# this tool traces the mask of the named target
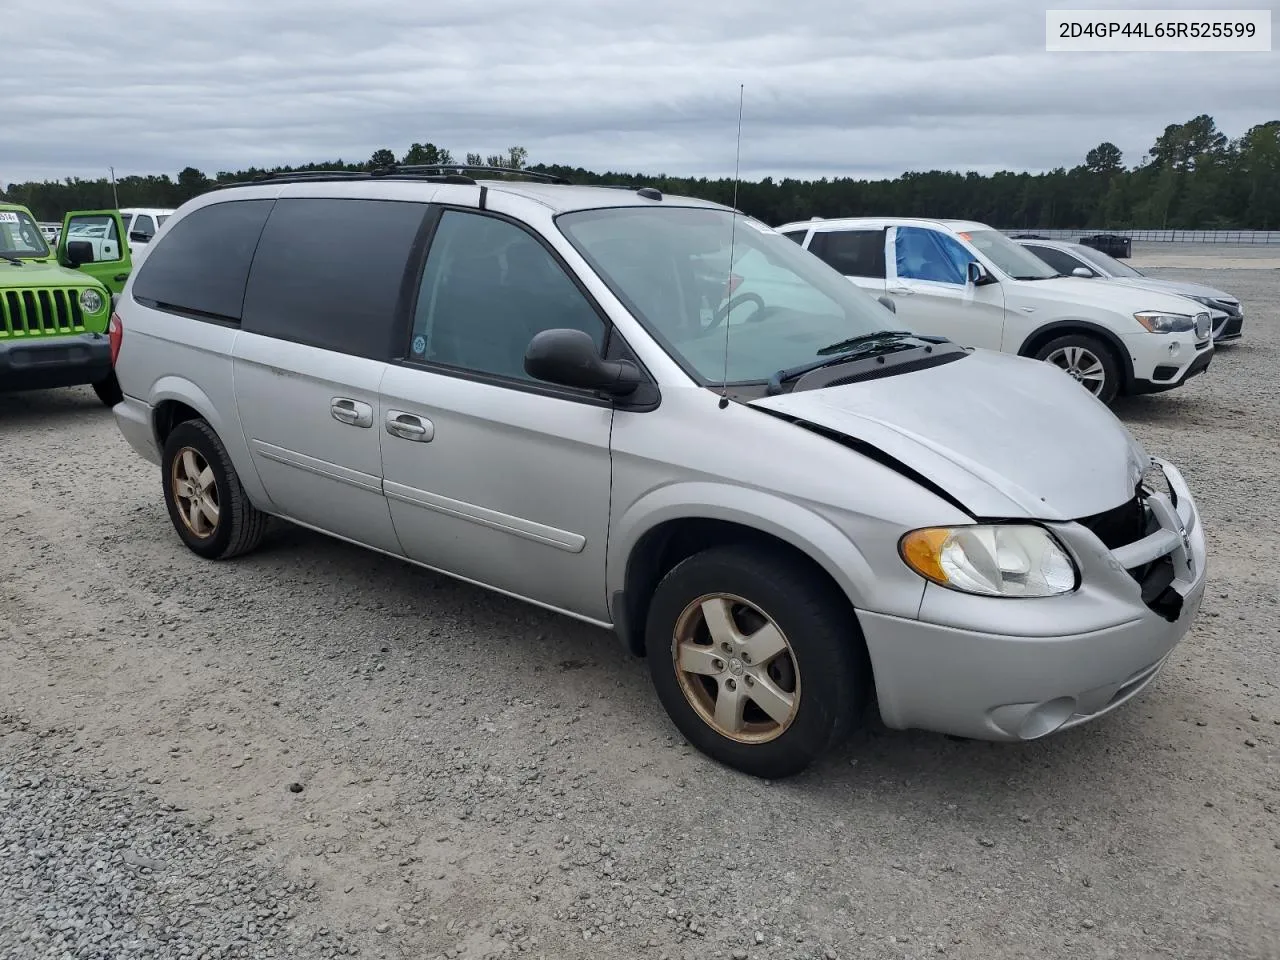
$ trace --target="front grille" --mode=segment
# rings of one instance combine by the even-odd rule
[[[1206,339],[1210,334],[1211,330],[1211,325],[1210,318],[1208,313],[1200,313],[1195,316],[1195,335],[1198,340]]]
[[[1146,534],[1147,517],[1146,509],[1136,494],[1132,499],[1117,507],[1077,521],[1096,535],[1110,551],[1142,539]]]
[[[1137,496],[1118,507],[1075,521],[1090,529],[1110,551],[1141,540],[1154,531],[1155,518],[1144,503],[1146,494],[1140,484]],[[1184,598],[1172,587],[1174,569],[1172,557],[1167,554],[1126,571],[1139,586],[1143,603],[1156,614],[1171,622],[1176,621],[1181,612]],[[1176,508],[1176,498],[1169,489],[1162,471],[1154,469],[1144,479],[1150,490],[1165,493]]]
[[[1227,319],[1214,334],[1220,337],[1227,337],[1237,335],[1242,331],[1243,317],[1233,317]]]
[[[79,289],[8,290],[0,291],[0,337],[33,336],[84,332],[84,320],[79,301]]]

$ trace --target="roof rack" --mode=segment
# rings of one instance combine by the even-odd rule
[[[515,168],[449,164],[406,165],[394,164],[365,170],[268,171],[248,179],[216,185],[215,190],[261,182],[286,183],[317,181],[388,179],[417,179],[474,186],[478,181],[463,170],[473,174],[490,173],[522,177],[540,182],[570,184],[569,180],[555,175]]]
[[[622,190],[635,193],[647,199],[662,200],[663,196],[662,192],[657,188],[650,185],[638,185],[634,184],[593,184],[590,186],[606,189]]]
[[[570,181],[557,175],[525,169],[500,166],[459,164],[436,164],[412,165],[394,164],[376,168],[372,172],[374,176],[394,176],[400,174],[451,174],[461,176],[473,174],[490,174],[521,177],[541,182],[570,185]]]

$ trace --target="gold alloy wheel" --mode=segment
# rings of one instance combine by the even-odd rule
[[[212,470],[200,452],[189,446],[181,449],[172,461],[170,480],[173,495],[184,524],[193,535],[201,539],[207,539],[217,531],[220,514],[218,489]]]
[[[757,744],[771,741],[786,731],[793,722],[800,699],[800,679],[792,650],[783,631],[762,610],[740,597],[728,594],[711,594],[700,597],[688,605],[677,620],[673,636],[672,653],[680,689],[701,719],[723,736],[741,743]]]

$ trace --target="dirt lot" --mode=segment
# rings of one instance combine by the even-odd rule
[[[1209,534],[1212,582],[1200,621],[1147,695],[1102,721],[1039,743],[999,746],[871,727],[806,777],[772,786],[720,769],[681,743],[657,706],[644,669],[608,635],[308,532],[280,528],[258,554],[212,566],[182,548],[163,509],[157,470],[134,456],[87,389],[0,397],[0,959],[92,957],[657,957],[1280,958],[1280,579],[1275,560],[1280,524],[1280,273],[1266,269],[1196,269],[1155,269],[1155,274],[1205,280],[1240,294],[1247,307],[1246,341],[1220,351],[1207,375],[1172,393],[1122,403],[1117,411],[1146,445],[1180,464],[1198,496]],[[1212,250],[1237,262],[1251,252]]]

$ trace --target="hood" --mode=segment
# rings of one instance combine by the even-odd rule
[[[61,287],[60,288],[82,288],[99,286],[96,280],[84,273],[61,266],[54,260],[22,260],[22,266],[15,265],[6,260],[0,259],[0,289]]]
[[[1233,303],[1239,303],[1238,298],[1212,287],[1198,283],[1149,277],[1118,277],[1109,278],[1109,282],[1187,297],[1205,297],[1217,300],[1223,300]]]
[[[1111,282],[1100,283],[1097,279],[1074,277],[1054,277],[1035,281],[1019,281],[1019,294],[1042,296],[1047,301],[1075,303],[1114,311],[1132,319],[1133,314],[1141,311],[1154,310],[1183,314],[1193,311],[1206,313],[1208,308],[1201,304],[1189,303],[1181,295],[1168,291]],[[1132,320],[1136,332],[1143,328]]]
[[[777,411],[871,445],[936,483],[978,518],[1067,520],[1090,516],[1121,505],[1134,496],[1136,486],[1149,464],[1147,454],[1113,413],[1066,374],[1045,362],[977,349],[964,358],[932,368],[866,381],[757,399],[750,405]]]

